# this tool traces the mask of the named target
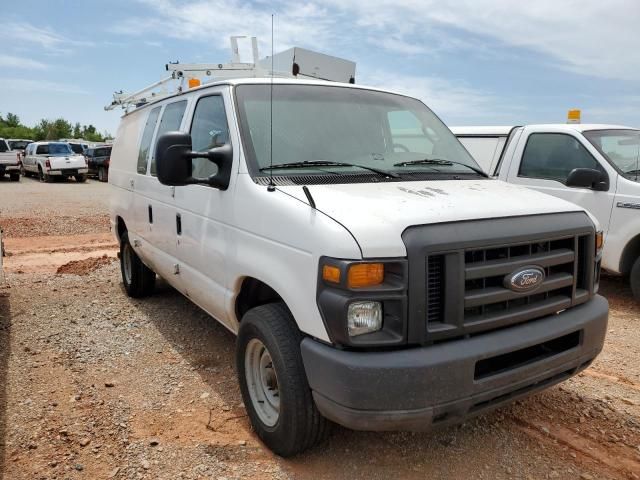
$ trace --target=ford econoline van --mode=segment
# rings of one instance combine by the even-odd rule
[[[609,307],[598,291],[601,233],[590,215],[576,205],[545,194],[488,178],[441,120],[419,100],[400,94],[356,85],[313,80],[246,78],[214,82],[144,103],[123,116],[112,151],[109,178],[112,187],[111,224],[119,243],[123,283],[130,297],[151,296],[158,275],[237,335],[237,373],[244,404],[257,435],[276,453],[285,457],[304,451],[324,439],[332,423],[363,430],[420,430],[461,421],[563,381],[587,367],[603,348]]]

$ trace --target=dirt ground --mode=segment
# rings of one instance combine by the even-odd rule
[[[6,234],[5,268],[10,285],[8,296],[0,296],[0,478],[9,479],[288,479],[433,479],[640,479],[640,310],[623,281],[605,277],[601,291],[610,300],[611,312],[606,348],[590,369],[561,385],[465,424],[425,433],[359,433],[336,427],[329,441],[310,452],[286,461],[271,454],[251,431],[239,393],[233,364],[234,336],[161,280],[154,296],[140,301],[127,298],[122,289],[115,243],[108,230],[108,186],[97,182],[43,184],[24,178],[19,184],[0,180],[0,223]]]

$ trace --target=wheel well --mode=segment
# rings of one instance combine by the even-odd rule
[[[252,308],[269,303],[277,302],[282,300],[281,296],[273,289],[263,282],[254,278],[248,277],[243,280],[240,291],[236,299],[236,303],[235,308],[237,317],[240,321],[245,313]]]
[[[620,265],[620,272],[627,275],[630,271],[635,261],[640,255],[640,235],[638,235],[630,240],[625,247],[621,256]]]
[[[127,230],[126,224],[122,218],[118,216],[117,219],[117,231],[118,239],[121,239],[123,235]]]

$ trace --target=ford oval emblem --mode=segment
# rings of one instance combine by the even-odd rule
[[[545,272],[541,267],[535,266],[531,266],[529,267],[525,267],[514,272],[513,272],[505,277],[504,282],[505,287],[515,292],[526,292],[534,290],[542,284],[545,278]]]

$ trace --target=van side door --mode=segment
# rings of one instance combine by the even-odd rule
[[[193,301],[219,321],[228,325],[228,320],[224,306],[226,289],[225,260],[231,247],[228,243],[230,225],[228,220],[229,212],[233,211],[233,195],[235,187],[234,175],[232,175],[229,188],[223,191],[206,185],[192,185],[176,187],[175,192],[176,213],[180,218],[181,231],[177,233],[177,252],[182,280],[186,293]],[[229,127],[233,121],[229,88],[226,86],[202,92],[194,101],[192,118],[188,130],[192,138],[192,150],[203,151],[229,143],[233,144],[235,172],[238,164],[238,143]],[[206,158],[193,159],[192,165],[193,177],[204,178],[216,173],[218,167]]]
[[[598,151],[577,133],[570,133],[560,130],[542,130],[538,128],[525,129],[518,142],[508,174],[508,182],[521,185],[568,200],[584,208],[596,217],[606,236],[609,227],[617,180],[617,173],[600,155]],[[607,176],[609,183],[608,191],[597,191],[590,188],[572,187],[566,185],[567,176],[574,168],[587,168],[599,170]]]
[[[160,184],[155,175],[155,142],[158,136],[167,131],[180,130],[188,100],[181,99],[154,108],[150,111],[140,142],[138,168],[135,180],[134,209],[135,222],[138,233],[145,241],[146,248],[142,249],[141,256],[155,271],[175,287],[179,289],[179,279],[176,275],[175,207],[174,202],[174,188]]]

